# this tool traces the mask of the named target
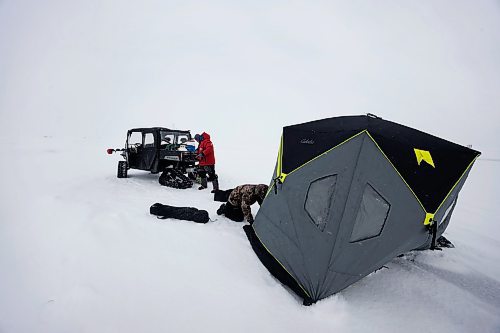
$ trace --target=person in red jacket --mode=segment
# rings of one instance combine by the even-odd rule
[[[198,167],[198,173],[201,178],[201,185],[198,190],[206,189],[208,187],[207,182],[207,175],[208,177],[208,181],[212,181],[213,188],[212,193],[219,189],[218,177],[215,171],[215,161],[214,148],[208,133],[204,132],[201,135],[196,133],[195,139],[199,144],[197,150],[197,158],[199,162]]]

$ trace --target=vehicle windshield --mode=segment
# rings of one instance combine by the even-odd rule
[[[187,134],[179,133],[177,137],[177,143],[179,144],[183,144],[188,141],[190,140],[190,136]]]
[[[179,145],[182,144],[191,139],[191,137],[189,133],[183,133],[167,131],[160,131],[160,137],[161,143],[162,145],[171,144]]]
[[[160,144],[163,145],[170,145],[175,143],[175,133],[163,131],[160,131]]]

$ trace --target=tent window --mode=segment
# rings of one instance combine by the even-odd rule
[[[390,204],[368,183],[365,188],[356,218],[351,236],[350,242],[360,241],[380,235],[388,215],[390,208]]]
[[[305,203],[305,209],[308,214],[315,225],[322,231],[325,229],[328,219],[330,207],[332,201],[337,179],[337,175],[331,175],[316,180],[311,183],[308,190]]]

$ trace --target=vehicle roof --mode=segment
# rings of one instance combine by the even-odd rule
[[[148,132],[163,131],[167,131],[185,133],[190,133],[190,130],[180,130],[172,129],[161,127],[152,127],[150,128],[134,128],[129,130],[128,132]]]

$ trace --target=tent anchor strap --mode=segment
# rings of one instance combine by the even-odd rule
[[[272,180],[274,184],[273,184],[275,196],[277,194],[277,190],[278,184],[282,184],[283,183],[281,177],[282,176],[279,176],[277,177]]]
[[[428,224],[429,232],[432,236],[430,250],[441,250],[441,248],[437,247],[437,237],[438,227],[438,223],[436,220],[432,219],[429,221],[431,222],[429,226]]]

